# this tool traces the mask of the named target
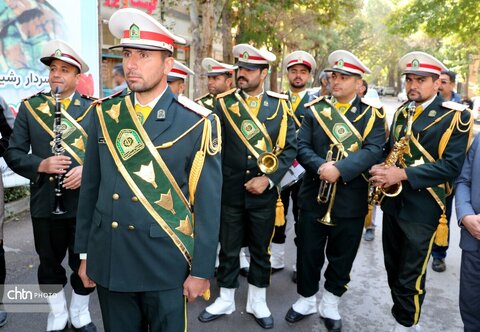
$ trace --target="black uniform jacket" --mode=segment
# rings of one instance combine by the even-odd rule
[[[384,119],[376,117],[373,127],[358,151],[351,153],[345,158],[336,162],[336,166],[341,174],[337,184],[337,188],[332,213],[332,217],[345,218],[363,217],[368,211],[368,183],[362,174],[381,159],[383,147],[385,143],[385,132]],[[316,199],[318,194],[320,182],[318,170],[321,165],[326,162],[325,157],[330,147],[331,141],[314,116],[311,110],[307,110],[298,137],[298,154],[297,159],[306,170],[302,185],[299,194],[299,203],[300,209],[315,211],[323,216],[328,206],[327,204],[319,204]],[[363,102],[357,97],[345,115],[359,132],[363,135],[373,108]],[[355,122],[358,116],[368,108],[365,115]]]
[[[75,218],[77,211],[79,189],[73,190],[63,190],[63,201],[65,209],[68,213],[61,215],[53,215],[54,201],[55,196],[54,189],[55,184],[54,179],[54,175],[37,172],[39,164],[42,160],[52,156],[52,146],[51,148],[52,137],[44,130],[27,109],[23,101],[16,118],[12,135],[10,139],[9,147],[5,155],[5,159],[10,168],[16,173],[30,180],[30,210],[32,218]],[[88,109],[93,100],[75,92],[67,110],[67,113],[76,119],[82,116]],[[90,120],[91,109],[87,114],[79,123],[86,131]],[[74,158],[71,158],[72,163],[70,169],[79,165]],[[29,98],[29,100],[39,97],[36,95]],[[66,151],[65,155],[70,155]],[[52,114],[55,110],[51,110]]]

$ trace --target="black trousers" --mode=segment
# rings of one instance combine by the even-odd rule
[[[476,332],[480,331],[480,251],[469,251],[463,250],[462,252],[460,276],[460,301],[459,299],[461,317],[464,324],[464,332]]]
[[[297,224],[297,292],[304,297],[309,297],[316,294],[319,289],[320,274],[326,257],[329,262],[324,275],[325,279],[325,289],[337,296],[341,296],[347,289],[347,285],[350,280],[350,272],[358,250],[362,235],[365,215],[357,218],[342,219],[344,218],[334,218],[335,226],[327,226],[316,220],[324,216],[312,211],[300,210],[299,220]]]
[[[436,229],[438,224],[438,220],[433,220],[429,221],[423,220],[419,222],[412,220],[399,220],[384,212],[383,219],[383,231],[382,235],[384,258],[388,281],[393,301],[392,313],[397,322],[405,326],[411,326],[417,324],[419,320],[421,312],[421,307],[426,293],[425,288],[426,264],[428,263]]]
[[[292,199],[292,211],[294,218],[294,222],[297,223],[299,210],[298,205],[298,194],[301,184],[302,180],[300,180],[289,187],[282,190],[281,195],[282,202],[284,206],[285,217],[288,212],[290,200],[290,196]],[[282,226],[275,226],[275,230],[272,242],[278,244],[284,244],[286,239],[286,231],[287,221],[285,218],[285,224]]]
[[[100,303],[105,332],[179,332],[187,330],[186,298],[183,296],[183,287],[161,291],[137,292],[114,292],[97,284],[97,291]]]
[[[275,202],[270,206],[248,209],[241,207],[234,207],[222,205],[220,232],[220,239],[221,249],[219,255],[220,264],[218,268],[217,276],[217,280],[220,287],[229,288],[239,288],[238,276],[240,268],[239,261],[239,253],[244,241],[244,237],[248,239],[248,246],[250,253],[250,264],[248,278],[248,283],[261,288],[269,287],[271,269],[269,248],[273,234],[275,219]]]
[[[95,288],[85,288],[78,274],[78,270],[80,263],[79,255],[74,253],[75,223],[75,218],[64,219],[32,218],[35,248],[40,260],[37,276],[39,285],[41,290],[50,292],[52,290],[43,288],[42,285],[59,285],[55,289],[59,291],[66,285],[67,281],[66,271],[62,265],[62,262],[68,251],[68,263],[73,272],[70,276],[70,282],[72,287],[76,294],[83,295],[87,295],[93,292]]]

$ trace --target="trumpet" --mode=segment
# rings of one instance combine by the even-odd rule
[[[328,206],[326,214],[322,218],[318,218],[317,221],[325,225],[330,226],[335,226],[335,224],[331,218],[331,211],[332,211],[336,193],[337,183],[330,183],[326,181],[322,180],[319,187],[319,191],[317,197],[317,202],[320,204],[324,204],[328,202]],[[340,160],[345,157],[345,153],[343,145],[340,143],[330,144],[330,149],[329,149],[325,158],[327,162]],[[335,157],[333,155],[335,147],[337,150]]]
[[[268,174],[274,173],[278,168],[278,164],[279,164],[277,156],[273,153],[271,152],[265,152],[260,155],[257,160],[257,164],[259,168],[263,173]]]
[[[405,135],[396,142],[394,144],[384,163],[386,167],[397,166],[402,166],[404,163],[404,154],[409,152],[409,143],[412,132],[413,117],[416,107],[415,101],[411,101],[407,108],[407,129]],[[402,183],[400,182],[387,188],[370,185],[368,193],[368,203],[374,205],[380,205],[385,196],[390,197],[395,197],[399,195],[402,190]]]

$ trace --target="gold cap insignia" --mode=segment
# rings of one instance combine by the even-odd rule
[[[140,39],[140,31],[139,27],[135,24],[132,24],[129,29],[129,39],[133,40],[137,40]]]
[[[60,49],[57,49],[54,54],[55,54],[55,57],[61,57],[62,55],[62,53]]]
[[[413,60],[412,60],[411,64],[411,68],[414,69],[419,69],[420,65],[420,64],[419,60],[415,59]]]

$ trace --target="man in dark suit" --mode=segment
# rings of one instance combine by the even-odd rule
[[[47,292],[55,292],[57,296],[49,296],[50,311],[47,324],[47,331],[62,330],[68,323],[69,317],[63,288],[67,282],[66,270],[61,265],[68,250],[69,258],[69,265],[73,271],[70,280],[73,289],[72,300],[70,306],[70,320],[76,330],[83,331],[96,331],[95,325],[91,321],[88,309],[89,295],[94,289],[85,289],[77,273],[80,262],[79,256],[74,253],[73,249],[79,189],[82,176],[83,160],[87,136],[86,131],[89,120],[91,99],[78,93],[76,89],[80,74],[88,71],[88,66],[74,49],[62,41],[52,40],[44,46],[41,62],[50,68],[49,76],[50,92],[37,94],[23,101],[16,119],[8,150],[5,155],[6,162],[13,171],[29,179],[31,195],[30,208],[36,250],[39,256],[38,280],[41,290]],[[53,93],[58,87],[61,91],[60,96],[62,112],[62,146],[65,151],[64,155],[52,155],[51,142],[55,135],[52,130],[54,122],[55,102]],[[65,175],[62,186],[63,194],[62,199],[66,213],[54,215],[55,189],[55,176]],[[56,285],[55,289],[45,288],[50,284]]]
[[[185,97],[174,95],[167,84],[167,75],[173,67],[174,60],[172,56],[174,42],[184,43],[183,39],[174,35],[148,14],[132,8],[125,8],[114,13],[109,22],[110,32],[121,40],[124,67],[128,86],[132,92],[125,95],[115,95],[99,102],[91,122],[79,208],[75,250],[82,255],[80,274],[85,285],[90,287],[96,284],[106,331],[186,331],[186,299],[190,302],[202,294],[209,295],[209,280],[213,275],[220,220],[221,167],[220,152],[221,140],[217,136],[219,125],[209,111]]]
[[[437,94],[440,85],[439,74],[447,68],[438,60],[425,52],[410,52],[400,59],[399,64],[405,75],[406,89],[409,100],[417,104],[412,116],[406,109],[408,104],[402,105],[396,112],[391,126],[389,143],[386,150],[393,151],[383,164],[374,165],[371,170],[373,184],[389,192],[401,182],[402,188],[399,194],[393,197],[385,197],[382,202],[383,218],[383,232],[382,236],[385,265],[393,301],[392,313],[396,321],[394,331],[410,331],[417,330],[421,311],[421,306],[425,296],[425,284],[426,268],[433,242],[444,246],[448,240],[448,234],[445,199],[449,192],[453,181],[458,175],[465,157],[472,121],[471,113],[462,105],[450,101],[446,102]],[[402,145],[402,136],[408,142]],[[398,158],[398,163],[390,162]]]
[[[477,135],[472,144],[468,153],[461,172],[456,181],[455,197],[457,217],[461,230],[460,246],[462,250],[462,256],[460,280],[460,311],[464,326],[464,332],[474,332],[480,330],[480,289],[479,285],[480,277],[480,171],[480,135]]]
[[[233,49],[233,53],[238,59],[237,85],[239,89],[233,89],[217,96],[217,102],[214,112],[220,116],[223,126],[223,190],[220,240],[221,248],[219,256],[220,261],[217,278],[220,287],[220,296],[198,316],[200,321],[207,322],[235,311],[234,290],[239,287],[238,279],[239,271],[239,253],[246,236],[251,257],[248,278],[248,294],[246,311],[254,316],[258,324],[265,329],[273,328],[273,318],[266,302],[266,289],[269,285],[271,270],[269,248],[274,229],[276,213],[283,222],[283,210],[275,208],[281,203],[277,186],[295,157],[296,145],[295,131],[292,119],[288,115],[287,96],[270,91],[264,92],[263,84],[268,72],[269,63],[277,58],[270,52],[258,49],[246,44],[238,44]]]
[[[351,270],[362,235],[364,219],[367,213],[367,199],[368,183],[362,174],[380,158],[385,140],[384,113],[380,105],[373,105],[358,97],[356,93],[358,86],[362,84],[362,75],[371,72],[357,57],[348,51],[339,50],[331,53],[328,59],[331,68],[326,70],[332,72],[331,84],[333,97],[330,101],[320,97],[306,105],[307,109],[298,137],[298,159],[307,171],[299,193],[300,217],[297,226],[297,291],[300,296],[287,313],[285,319],[293,323],[317,312],[316,295],[319,289],[320,273],[326,257],[329,263],[326,269],[324,291],[318,310],[328,331],[341,331],[342,323],[338,308],[340,297],[346,292]],[[319,190],[331,186],[331,196],[326,191],[321,196]],[[329,158],[329,150],[333,153],[333,157]]]
[[[316,67],[315,60],[310,54],[304,51],[294,51],[286,56],[283,62],[283,66],[287,73],[287,77],[289,84],[289,89],[287,93],[291,108],[289,114],[294,121],[297,132],[301,125],[306,109],[304,105],[309,101],[309,96],[307,92],[307,86],[311,79]],[[282,226],[276,226],[271,246],[271,255],[272,273],[282,270],[284,268],[285,244],[286,236],[285,234],[287,218]],[[282,188],[281,196],[284,207],[285,217],[288,213],[289,204],[291,196],[292,202],[292,211],[295,224],[298,220],[298,193],[302,180],[298,178],[297,181]],[[294,167],[304,168],[295,160],[286,176],[292,174]],[[291,279],[296,283],[296,264],[294,264],[294,271]],[[295,180],[290,177],[291,181]]]

